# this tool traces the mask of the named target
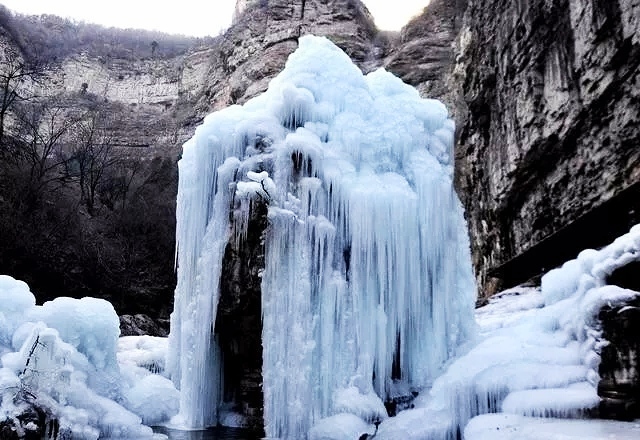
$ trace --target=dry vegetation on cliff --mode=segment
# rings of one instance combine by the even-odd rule
[[[77,24],[51,16],[31,17],[12,16],[0,8],[0,55],[3,67],[0,72],[0,267],[2,272],[27,280],[38,294],[38,300],[43,301],[61,295],[80,297],[90,295],[108,298],[121,313],[148,312],[156,316],[168,314],[173,287],[174,199],[176,180],[175,158],[168,156],[148,157],[120,142],[115,135],[124,122],[129,110],[125,104],[106,100],[85,90],[69,93],[46,94],[50,72],[66,54],[79,50],[94,50],[98,54],[135,54],[136,45],[143,48],[147,40],[157,41],[157,55],[181,53],[194,43],[192,38],[160,39],[154,34],[139,35],[134,31],[105,30],[102,34],[97,26]]]

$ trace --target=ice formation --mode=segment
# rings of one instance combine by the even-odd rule
[[[37,430],[43,427],[32,423],[22,426],[17,420],[26,411],[35,408],[44,413],[48,421],[57,421],[56,430],[60,438],[86,439],[109,438],[145,438],[153,435],[150,428],[141,424],[140,414],[149,422],[171,418],[177,411],[177,392],[169,380],[133,365],[121,370],[116,355],[119,332],[119,320],[111,304],[103,300],[91,298],[76,299],[58,298],[41,306],[35,305],[35,298],[25,283],[0,274],[0,422],[14,421],[13,427],[19,434],[26,435],[22,430]],[[53,439],[55,434],[47,432]]]
[[[502,412],[510,414],[504,420],[523,422],[524,427],[512,436],[503,432],[499,438],[525,438],[530,429],[524,426],[556,426],[569,432],[580,432],[587,424],[556,424],[532,421],[526,417],[581,417],[600,403],[597,391],[600,350],[607,342],[602,339],[598,314],[603,305],[618,306],[638,297],[640,293],[612,285],[606,285],[607,278],[614,270],[640,258],[640,224],[602,250],[584,250],[578,257],[543,276],[541,289],[519,288],[504,292],[476,314],[480,332],[479,339],[471,344],[467,353],[455,359],[443,375],[436,379],[430,392],[415,400],[416,409],[408,410],[382,423],[377,438],[384,439],[410,438],[431,439],[455,439],[471,419],[479,414]],[[497,438],[494,431],[505,425],[497,415],[471,423],[464,438]],[[486,427],[489,422],[493,423],[493,434]]]
[[[167,367],[181,392],[180,413],[175,422],[191,428],[216,424],[222,378],[215,326],[223,252],[229,240],[242,240],[255,205],[268,205],[268,227],[264,233],[265,265],[262,280],[264,418],[268,437],[303,439],[315,421],[344,410],[368,420],[385,415],[381,400],[393,396],[398,387],[426,387],[440,372],[443,365],[472,334],[475,291],[462,208],[452,187],[454,125],[441,102],[421,99],[416,91],[382,69],[364,76],[343,52],[324,38],[304,36],[282,72],[270,84],[268,91],[244,104],[210,114],[185,145],[179,167],[177,250],[178,283],[172,320]]]
[[[544,418],[537,418],[508,414],[490,414],[477,417],[471,420],[464,431],[464,440],[601,440],[605,439],[626,440],[635,440],[640,438],[640,424],[607,420],[575,420]]]

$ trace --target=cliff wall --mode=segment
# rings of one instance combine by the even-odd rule
[[[117,111],[126,114],[114,137],[127,156],[178,158],[181,146],[208,112],[242,102],[266,90],[269,80],[281,71],[288,55],[296,49],[298,36],[309,33],[327,36],[344,49],[365,72],[383,66],[417,88],[423,96],[441,99],[447,104],[458,125],[456,184],[466,209],[481,294],[491,294],[497,287],[522,282],[575,255],[581,246],[597,246],[611,240],[599,232],[623,230],[629,222],[638,221],[633,187],[640,175],[637,143],[639,118],[640,8],[639,0],[542,0],[520,1],[496,0],[434,0],[399,33],[379,32],[365,6],[357,0],[238,0],[233,26],[205,44],[193,44],[189,50],[168,56],[152,52],[144,45],[128,57],[106,56],[88,50],[64,55],[50,72],[42,93],[71,96],[82,93],[119,106]]]
[[[599,216],[601,220],[581,222],[582,234],[569,234],[573,223],[594,208],[614,198],[640,178],[639,122],[640,118],[640,3],[636,0],[574,0],[544,1],[470,0],[463,20],[454,75],[459,93],[458,185],[467,211],[476,268],[482,286],[491,294],[491,269],[498,269],[494,274],[504,279],[521,270],[517,263],[504,267],[511,259],[517,259],[548,239],[546,268],[531,259],[542,270],[554,267],[553,254],[569,250],[574,255],[582,248],[605,244],[606,240],[595,240],[602,229],[613,228],[614,217],[623,217],[635,209],[627,203],[618,210]],[[525,273],[510,282],[526,281]],[[578,243],[562,238],[572,235]]]

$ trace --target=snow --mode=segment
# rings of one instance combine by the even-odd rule
[[[34,406],[45,412],[50,419],[58,419],[61,435],[76,439],[119,438],[148,438],[153,436],[151,429],[143,424],[140,416],[149,423],[167,420],[177,412],[178,393],[171,381],[136,365],[135,361],[146,360],[159,366],[166,353],[166,343],[138,340],[135,344],[130,340],[123,342],[138,347],[138,353],[123,354],[124,363],[121,370],[116,354],[119,332],[119,320],[111,304],[103,300],[92,298],[74,299],[61,297],[38,307],[27,285],[3,274],[0,279],[0,420],[16,420],[19,415]],[[28,421],[22,428],[18,421],[17,430],[34,428]],[[142,348],[146,348],[147,354],[141,355]]]
[[[541,439],[550,440],[601,440],[605,439],[620,440],[634,440],[640,437],[640,423],[603,420],[572,420],[528,417],[512,414],[489,414],[473,418],[464,430],[464,440],[537,440]]]
[[[143,422],[148,425],[155,425],[169,420],[178,413],[179,399],[179,392],[175,388],[170,380],[159,375],[151,374],[138,381],[134,386],[126,390],[123,396],[126,401],[125,406],[130,410],[141,417]]]
[[[359,439],[363,433],[373,434],[375,430],[374,426],[366,423],[360,418],[352,414],[345,413],[341,413],[333,416],[322,419],[311,428],[308,436],[309,440],[332,440]]]
[[[600,350],[607,342],[602,339],[598,314],[603,306],[621,306],[640,294],[614,285],[606,285],[607,278],[614,270],[640,258],[640,224],[602,250],[586,250],[560,268],[551,271],[543,277],[541,290],[521,287],[502,292],[476,313],[479,331],[477,339],[466,346],[466,353],[452,360],[444,374],[437,378],[429,391],[421,394],[414,402],[416,409],[408,410],[382,423],[377,437],[384,439],[405,438],[438,439],[456,438],[456,432],[473,420],[465,432],[465,438],[563,438],[536,433],[536,428],[566,430],[571,435],[586,425],[543,422],[530,423],[524,416],[579,418],[599,405],[597,391]],[[501,437],[493,436],[496,432],[478,428],[475,416],[494,412],[509,413],[503,417],[515,426],[522,420],[524,426],[515,430],[517,434]],[[496,422],[503,415],[485,419]]]
[[[268,91],[241,106],[233,106],[208,116],[184,147],[179,167],[177,250],[178,283],[172,317],[167,369],[181,393],[180,414],[173,422],[187,428],[202,428],[219,422],[217,411],[222,404],[220,355],[214,332],[222,258],[227,242],[243,239],[254,204],[267,203],[269,225],[264,235],[266,266],[262,274],[264,412],[266,436],[299,439],[319,420],[347,410],[368,419],[383,414],[382,400],[391,396],[399,376],[407,389],[422,388],[439,376],[443,365],[473,333],[474,280],[471,269],[468,239],[460,203],[453,189],[453,125],[442,102],[421,99],[417,91],[382,69],[364,76],[342,51],[324,38],[305,36],[281,73],[271,81]],[[391,370],[395,359],[400,359],[396,374]]]
[[[370,422],[387,418],[387,411],[381,399],[370,389],[366,386],[364,391],[356,385],[352,385],[348,387],[339,389],[334,393],[333,404],[333,408],[336,413],[349,413],[357,415],[363,420]]]
[[[160,374],[164,373],[168,342],[168,338],[143,335],[144,336],[128,336],[120,337],[118,341],[117,358],[121,370],[125,367],[140,367],[153,373]]]

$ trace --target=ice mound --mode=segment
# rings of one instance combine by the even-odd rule
[[[92,298],[75,299],[59,298],[36,307],[34,297],[26,284],[7,276],[0,276],[0,410],[0,421],[8,421],[17,430],[36,430],[40,427],[34,422],[22,426],[17,418],[30,408],[43,412],[47,420],[56,421],[59,434],[65,438],[84,439],[111,438],[145,438],[153,435],[150,428],[141,424],[141,418],[129,410],[139,411],[148,423],[168,418],[176,413],[177,392],[170,381],[147,372],[137,377],[149,376],[143,381],[125,380],[120,371],[116,356],[119,332],[119,320],[111,304],[103,300]]]
[[[470,345],[467,353],[455,359],[443,375],[436,379],[430,391],[415,400],[416,409],[406,411],[383,422],[377,438],[386,439],[408,438],[433,439],[455,439],[470,419],[480,414],[501,412],[517,416],[579,418],[598,406],[600,399],[597,394],[599,378],[600,351],[607,342],[602,339],[598,314],[603,305],[618,306],[638,297],[638,292],[606,284],[607,277],[616,269],[640,258],[640,225],[601,250],[585,250],[576,258],[543,276],[541,290],[530,288],[516,288],[498,295],[476,313],[480,331],[478,341]],[[484,435],[474,436],[480,421],[465,431],[471,438],[493,438],[488,430]],[[526,438],[501,432],[500,438]]]
[[[470,263],[469,244],[461,205],[453,189],[453,124],[442,102],[421,99],[417,91],[383,69],[364,75],[344,53],[325,38],[306,36],[299,39],[299,47],[265,93],[245,103],[209,115],[183,148],[177,206],[178,278],[171,329],[167,368],[181,393],[180,415],[175,421],[192,428],[216,424],[221,403],[221,355],[213,337],[223,254],[229,240],[242,240],[255,205],[268,207],[268,226],[264,236],[266,266],[262,274],[264,420],[267,436],[303,439],[314,422],[345,410],[368,418],[383,412],[381,401],[388,398],[399,380],[408,389],[426,387],[441,371],[443,365],[473,332],[474,280]],[[355,393],[349,386],[356,377],[366,378]],[[346,402],[345,395],[353,395],[354,401]]]

